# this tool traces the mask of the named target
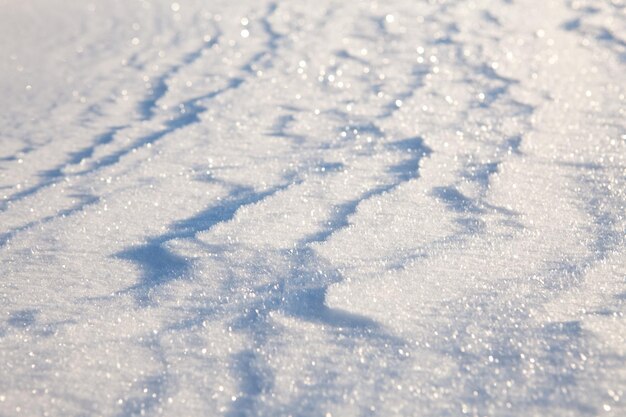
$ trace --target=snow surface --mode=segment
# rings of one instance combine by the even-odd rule
[[[53,416],[605,416],[626,416],[626,3],[622,0],[238,1],[0,0],[0,416]]]

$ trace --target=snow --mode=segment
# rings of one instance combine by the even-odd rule
[[[133,416],[137,415],[224,416],[626,416],[626,14],[623,0],[480,0],[308,2],[228,1],[0,0],[0,393],[0,416]]]

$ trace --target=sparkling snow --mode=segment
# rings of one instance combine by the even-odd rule
[[[238,1],[0,0],[0,416],[626,416],[626,3],[622,0]]]

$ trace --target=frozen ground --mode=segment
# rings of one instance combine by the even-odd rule
[[[459,416],[626,416],[626,7],[623,0],[262,1],[0,0],[0,416]]]

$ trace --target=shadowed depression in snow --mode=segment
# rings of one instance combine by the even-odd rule
[[[0,416],[342,416],[624,416],[626,410],[626,4],[622,0],[242,1],[0,0],[0,391]]]

